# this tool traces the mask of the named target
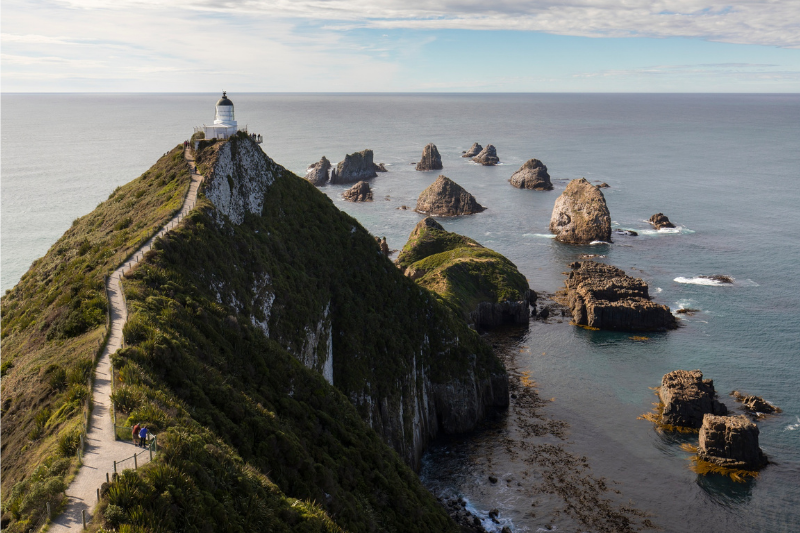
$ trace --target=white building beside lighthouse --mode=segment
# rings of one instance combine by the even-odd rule
[[[238,125],[235,119],[234,106],[231,100],[227,96],[224,90],[223,94],[216,104],[216,108],[215,119],[213,125],[202,125],[206,140],[214,138],[221,139],[226,139],[238,132]]]

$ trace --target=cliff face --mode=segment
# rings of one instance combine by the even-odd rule
[[[216,252],[227,256],[227,269],[212,270],[202,263],[192,264],[200,281],[212,287],[218,302],[232,307],[310,368],[319,371],[354,403],[364,419],[415,469],[427,444],[438,434],[467,431],[475,427],[489,409],[508,405],[507,379],[503,368],[491,351],[451,310],[406,278],[381,253],[372,236],[353,219],[337,210],[329,199],[273,162],[246,138],[234,138],[225,145],[208,147],[198,158],[209,163],[207,197],[215,205],[206,213],[216,221],[211,240],[221,240]],[[305,214],[316,213],[312,220]]]

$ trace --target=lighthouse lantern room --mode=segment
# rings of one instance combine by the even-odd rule
[[[226,139],[237,133],[238,127],[234,113],[234,106],[232,102],[226,95],[226,91],[223,91],[222,97],[216,102],[216,108],[215,119],[213,125],[202,125],[206,140],[214,138],[221,139]]]

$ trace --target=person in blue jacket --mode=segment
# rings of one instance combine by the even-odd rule
[[[143,448],[147,446],[147,444],[148,430],[146,426],[142,426],[139,433],[140,440],[140,444]]]

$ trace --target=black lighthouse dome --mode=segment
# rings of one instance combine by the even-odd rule
[[[233,106],[233,104],[231,100],[226,96],[226,91],[223,91],[223,96],[217,101],[216,106]]]

